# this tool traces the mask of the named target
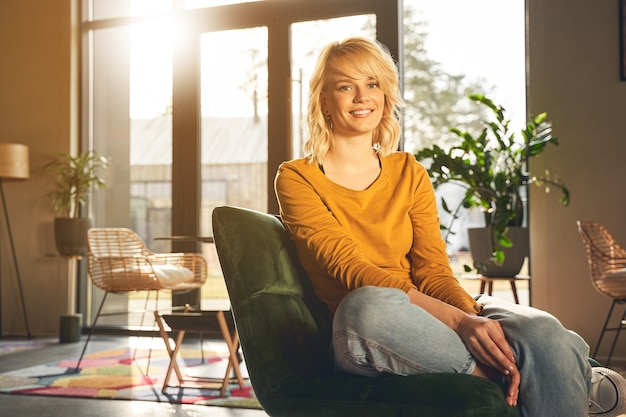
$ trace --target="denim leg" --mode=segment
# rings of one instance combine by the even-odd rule
[[[588,413],[588,395],[591,373],[591,368],[587,360],[589,348],[586,342],[577,334],[567,329],[553,316],[548,313],[531,307],[514,304],[489,296],[481,296],[477,301],[485,306],[482,315],[499,321],[514,352],[521,375],[520,396],[519,401],[523,417],[586,417]]]
[[[402,290],[373,287],[364,287],[353,291],[341,302],[333,321],[333,348],[336,366],[342,371],[373,377],[386,373],[401,375],[435,372],[471,373],[475,367],[475,361],[457,334],[423,309],[410,303],[407,295]],[[521,378],[519,403],[523,417],[586,417],[588,412],[588,397],[591,369],[587,359],[589,346],[578,334],[564,328],[555,317],[544,311],[503,301],[493,297],[481,296],[478,301],[484,305],[483,316],[499,321],[515,354]]]
[[[333,321],[333,349],[336,365],[341,371],[368,376],[378,376],[384,373],[403,375],[421,373],[444,372],[471,373],[475,367],[475,361],[457,334],[447,326],[420,307],[410,303],[406,293],[398,289],[368,286],[354,290],[341,302]]]

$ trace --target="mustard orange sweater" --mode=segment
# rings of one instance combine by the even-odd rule
[[[312,164],[303,159],[286,162],[280,166],[275,181],[275,188],[283,221],[294,239],[299,257],[313,284],[317,295],[327,304],[332,314],[349,291],[362,286],[393,287],[408,291],[411,287],[469,313],[479,312],[480,308],[469,294],[461,287],[451,271],[440,229],[433,188],[426,171],[410,153],[397,152],[381,159],[381,175],[366,191],[356,191],[347,189],[329,180],[316,164]]]

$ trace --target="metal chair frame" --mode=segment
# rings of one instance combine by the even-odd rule
[[[622,248],[604,226],[599,223],[591,221],[578,221],[577,224],[579,233],[586,248],[590,277],[594,288],[601,294],[611,299],[612,303],[593,352],[594,358],[597,353],[606,332],[614,331],[615,333],[606,363],[606,367],[610,363],[616,344],[621,332],[626,326],[626,249]],[[622,304],[624,308],[618,325],[614,327],[609,327],[615,305]]]

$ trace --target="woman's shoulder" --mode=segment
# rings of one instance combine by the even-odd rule
[[[309,165],[310,167],[312,164],[305,158],[297,158],[299,159],[294,159],[282,162],[279,166],[279,171],[287,168],[288,169],[298,170],[307,169]]]
[[[317,169],[316,165],[305,158],[300,158],[282,162],[278,167],[277,176],[297,176],[308,177]]]
[[[405,151],[397,151],[392,153],[385,157],[389,163],[389,164],[392,169],[396,169],[400,171],[410,170],[420,172],[425,170],[423,166],[417,161],[413,154]]]

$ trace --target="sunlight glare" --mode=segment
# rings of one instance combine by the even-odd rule
[[[264,0],[185,0],[185,9],[190,9],[212,7],[237,4],[244,3],[258,2]]]
[[[130,104],[130,115],[132,119],[152,118],[162,115],[167,114],[171,105],[172,79],[172,53],[174,40],[173,33],[174,23],[172,18],[164,18],[156,20],[131,25],[130,60],[131,81]]]

